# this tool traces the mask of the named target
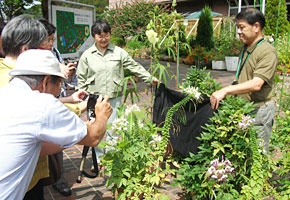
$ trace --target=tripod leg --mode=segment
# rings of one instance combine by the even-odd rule
[[[92,156],[93,164],[96,176],[98,176],[99,171],[97,161],[95,149],[92,147]]]
[[[82,154],[82,158],[79,171],[79,176],[78,176],[76,181],[77,183],[81,183],[83,174],[84,172],[84,167],[85,161],[89,148],[88,146],[84,146]]]

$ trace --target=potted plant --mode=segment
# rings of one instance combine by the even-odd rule
[[[222,52],[217,52],[213,55],[212,62],[212,69],[219,70],[224,70],[226,69],[225,56]]]
[[[239,50],[235,48],[230,48],[225,57],[225,59],[226,67],[227,71],[236,71],[238,66],[239,56],[238,58],[239,52]]]
[[[238,55],[239,56],[242,45],[240,41],[236,38],[235,38],[230,42],[229,46],[230,47],[226,49],[225,58],[226,65],[227,71],[236,71],[238,66],[239,59]]]

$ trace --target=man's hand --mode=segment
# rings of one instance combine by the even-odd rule
[[[219,90],[213,93],[210,98],[211,108],[213,109],[217,109],[219,106],[220,101],[225,98],[225,96],[228,94],[224,91],[226,90],[220,89],[222,90]]]
[[[110,116],[111,115],[113,110],[109,102],[108,103],[109,98],[107,95],[103,100],[101,95],[97,100],[97,101],[95,105],[95,111],[96,117],[94,121],[87,122],[87,134],[85,138],[77,144],[79,144],[94,147],[98,145],[101,140],[104,136],[106,131],[106,127],[107,121]]]
[[[60,64],[60,68],[62,73],[65,77],[67,77],[73,74],[73,73],[75,69],[75,67],[77,63],[76,62],[74,63],[68,63],[68,65]]]
[[[159,81],[155,76],[152,81],[152,85],[155,89]]]
[[[81,101],[85,100],[82,98],[86,97],[84,96],[89,94],[85,91],[79,91],[75,92],[71,95],[72,99],[73,102],[71,103],[75,103]]]
[[[68,70],[68,72],[67,76],[69,76],[73,74],[75,72],[76,68],[77,62],[73,62],[75,63],[68,63],[66,66]]]
[[[97,116],[101,117],[105,116],[108,119],[111,115],[113,110],[109,102],[108,103],[109,97],[107,96],[105,96],[104,100],[101,95],[100,95],[97,100],[96,104],[95,105],[95,109],[96,119],[99,117]]]

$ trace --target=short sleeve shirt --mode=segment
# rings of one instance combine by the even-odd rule
[[[244,54],[242,63],[244,63],[248,54],[251,53],[243,68],[238,79],[238,83],[242,83],[251,80],[255,77],[258,77],[265,81],[260,91],[253,92],[239,95],[241,97],[247,100],[247,101],[257,103],[257,104],[271,100],[272,96],[273,88],[273,83],[274,77],[278,62],[278,58],[277,53],[275,49],[271,44],[266,41],[262,41],[257,47],[257,43],[253,45],[246,50]]]
[[[77,143],[86,136],[87,130],[85,123],[79,119],[76,115],[68,110],[60,101],[49,94],[39,93],[38,91],[34,91],[22,80],[15,78],[7,85],[0,89],[0,111],[0,161],[1,165],[0,170],[0,199],[9,199],[22,200],[27,189],[34,171],[40,152],[42,141],[50,142],[58,145],[62,147],[69,147]]]

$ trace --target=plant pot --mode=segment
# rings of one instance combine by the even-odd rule
[[[217,70],[226,70],[226,65],[225,61],[212,61],[212,69]]]
[[[234,56],[226,56],[225,59],[227,71],[237,71],[238,64],[239,58],[240,57]]]

